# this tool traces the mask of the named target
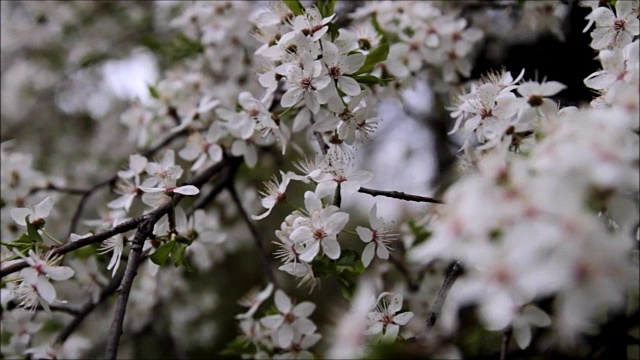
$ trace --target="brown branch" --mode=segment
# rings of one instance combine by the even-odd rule
[[[245,222],[249,229],[260,254],[264,270],[271,283],[277,288],[279,287],[271,266],[270,260],[264,249],[262,238],[258,230],[252,222],[244,208],[235,188],[231,180],[226,187],[232,197],[244,222]]]
[[[168,212],[171,206],[171,201],[169,200],[152,211],[136,218],[126,221],[109,230],[84,238],[55,247],[50,250],[51,255],[62,255],[67,253],[89,245],[101,242],[115,235],[135,229],[139,224],[148,219],[153,218],[160,217]],[[186,183],[199,187],[224,168],[230,163],[240,162],[239,158],[231,158],[227,157],[220,162],[208,168]],[[0,278],[21,270],[29,265],[23,260],[4,267],[0,268]],[[175,194],[173,198],[176,204],[184,197],[180,194]]]
[[[441,313],[443,305],[450,290],[456,280],[463,270],[462,265],[459,261],[455,261],[450,268],[442,285],[437,295],[436,300],[433,305],[428,315],[427,315],[425,331],[428,332],[432,329]]]
[[[27,196],[31,196],[38,192],[43,191],[53,191],[75,195],[84,195],[90,191],[89,189],[83,189],[67,187],[58,186],[51,183],[49,183],[43,187],[36,187],[31,189],[27,194]]]
[[[509,345],[513,330],[511,326],[508,326],[503,332],[502,344],[501,347],[500,356],[500,360],[506,360],[507,353]]]
[[[148,236],[152,234],[154,225],[163,215],[160,215],[144,221],[139,225],[134,239],[131,245],[131,249],[124,273],[122,281],[119,295],[114,312],[114,317],[112,321],[108,335],[108,340],[105,358],[110,359],[116,359],[119,345],[119,341],[122,331],[128,301],[134,278],[137,274],[137,270],[141,259],[143,245]]]
[[[324,140],[321,133],[316,131],[314,131],[314,135],[319,146],[320,150],[323,155],[327,155],[327,154],[329,147]],[[315,122],[312,115],[311,120],[311,125],[315,124]]]
[[[433,198],[416,195],[406,193],[397,191],[386,191],[371,189],[363,187],[360,187],[359,192],[373,196],[382,196],[394,198],[407,201],[422,202],[441,204],[444,203],[440,200]]]
[[[56,338],[55,343],[60,344],[64,343],[69,336],[76,330],[83,321],[96,307],[102,303],[111,295],[116,292],[121,283],[124,276],[124,271],[120,271],[111,280],[101,291],[98,301],[94,303],[93,299],[89,299],[80,309],[73,320],[67,324]]]

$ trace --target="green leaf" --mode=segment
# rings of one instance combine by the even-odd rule
[[[158,265],[163,266],[166,262],[173,249],[177,242],[172,241],[162,245],[149,257],[151,261]]]
[[[29,215],[27,215],[25,219],[25,221],[27,228],[27,233],[32,242],[43,242],[43,240],[41,236],[38,232],[38,228],[29,221]]]
[[[424,242],[430,238],[431,234],[431,232],[427,230],[423,227],[416,224],[417,223],[413,220],[409,220],[408,223],[407,223],[411,232],[415,237],[415,242],[414,240],[413,246],[417,245]]]
[[[148,89],[151,96],[156,99],[160,99],[160,95],[156,87],[151,85],[148,85]]]
[[[23,233],[16,239],[10,242],[6,243],[0,243],[0,245],[4,246],[8,249],[11,250],[15,249],[22,254],[26,255],[30,249],[35,249],[36,243],[29,237],[27,233]],[[4,260],[7,261],[12,260],[20,257],[16,255]]]
[[[385,41],[381,41],[378,47],[370,52],[366,57],[365,61],[362,67],[351,75],[358,75],[368,73],[372,71],[377,64],[387,59],[389,51],[389,44]]]
[[[382,79],[372,75],[360,75],[358,76],[353,76],[353,79],[362,84],[383,84],[383,85],[395,80],[394,78],[386,78]]]
[[[176,242],[171,252],[171,256],[174,262],[174,266],[179,267],[177,266],[183,265],[187,271],[192,272],[194,270],[186,260],[186,250],[188,246],[182,243]]]
[[[331,16],[334,12],[334,8],[335,6],[336,0],[319,0],[318,3],[318,8],[323,18]]]
[[[109,59],[109,54],[105,53],[98,52],[94,52],[86,55],[80,60],[80,68],[83,68],[98,64],[108,59]]]
[[[233,340],[226,344],[224,350],[219,353],[220,355],[231,356],[240,356],[247,353],[253,353],[252,348],[254,348],[249,340],[243,336],[238,336]]]
[[[297,0],[283,0],[283,1],[288,8],[292,11],[294,15],[299,16],[297,15],[302,15],[305,11],[304,6]]]

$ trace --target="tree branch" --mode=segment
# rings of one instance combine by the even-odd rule
[[[403,192],[395,191],[385,191],[366,188],[364,187],[360,187],[359,192],[373,196],[382,196],[400,199],[401,200],[419,202],[423,202],[441,204],[445,204],[440,200],[436,199],[417,195],[408,194]]]
[[[60,344],[64,343],[69,336],[76,330],[83,321],[98,305],[102,303],[111,295],[116,292],[121,283],[124,276],[124,271],[120,271],[111,280],[101,291],[98,301],[94,303],[93,299],[89,299],[80,309],[73,320],[64,327],[60,334],[56,338],[55,343]]]
[[[456,280],[463,270],[462,265],[459,261],[455,261],[452,265],[448,272],[444,281],[437,295],[436,301],[434,303],[426,319],[426,324],[425,331],[428,332],[432,329],[441,313],[443,305],[450,290]]]
[[[144,242],[153,231],[154,224],[159,220],[161,216],[146,220],[139,225],[134,239],[131,245],[131,249],[123,277],[119,296],[116,305],[113,318],[108,335],[107,347],[105,357],[108,359],[116,359],[119,345],[119,340],[122,333],[122,329],[130,292],[136,275],[142,252]]]
[[[231,195],[243,220],[249,228],[255,243],[259,251],[263,265],[264,270],[271,283],[277,288],[279,287],[272,269],[271,264],[268,256],[265,252],[260,233],[252,222],[243,206],[232,181],[229,181],[227,185],[227,189]]]
[[[513,330],[511,326],[508,326],[503,332],[502,344],[501,347],[500,356],[500,360],[506,360],[506,356],[508,349]]]
[[[171,200],[168,200],[157,208],[148,213],[133,219],[124,222],[109,230],[84,238],[55,247],[50,250],[51,255],[61,255],[95,243],[101,242],[115,235],[135,229],[142,222],[151,218],[158,218],[167,213],[171,206]],[[240,161],[239,158],[234,158],[226,157],[222,161],[204,170],[187,183],[199,187],[231,163],[232,164]],[[20,270],[28,266],[26,261],[22,260],[0,268],[0,278],[4,277]],[[184,197],[180,194],[176,194],[172,197],[176,204]]]

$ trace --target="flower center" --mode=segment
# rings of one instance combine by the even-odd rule
[[[613,24],[613,27],[616,32],[619,32],[624,30],[625,26],[625,20],[623,19],[616,19]]]
[[[312,90],[312,87],[311,80],[309,77],[305,77],[300,80],[300,85],[303,90],[308,91]]]
[[[330,77],[334,79],[336,79],[341,76],[341,71],[339,67],[335,66],[329,68],[328,71]]]
[[[543,104],[543,99],[541,96],[537,95],[531,95],[528,100],[528,104],[533,107],[535,107],[539,106]]]
[[[313,232],[313,236],[316,241],[320,241],[327,236],[327,235],[324,229],[320,228],[316,228]]]

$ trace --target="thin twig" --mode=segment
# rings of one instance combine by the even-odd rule
[[[71,315],[77,316],[79,314],[80,310],[74,307],[63,305],[55,305],[51,304],[53,305],[48,305],[50,310],[54,312],[65,313]],[[19,304],[14,301],[9,301],[6,306],[6,310],[12,310],[19,307]],[[33,310],[41,311],[45,310],[40,304]]]
[[[55,343],[60,344],[64,343],[69,336],[76,330],[83,321],[98,305],[102,303],[111,295],[116,292],[122,281],[124,275],[124,271],[119,271],[102,290],[99,298],[97,302],[94,302],[93,299],[89,299],[80,309],[73,320],[67,324],[56,338]]]
[[[271,283],[277,288],[279,287],[271,266],[270,260],[265,251],[260,233],[252,222],[244,208],[235,188],[232,181],[228,181],[227,188],[233,199],[238,209],[243,220],[249,228],[255,243],[259,251],[263,265],[264,270]]]
[[[394,256],[390,254],[389,260],[396,268],[405,278],[408,287],[411,292],[417,291],[419,287],[415,281],[412,278],[411,274],[407,268],[404,263]]]
[[[55,247],[50,250],[51,255],[61,255],[95,243],[101,242],[115,235],[135,229],[141,222],[150,218],[160,217],[168,212],[172,202],[169,200],[152,211],[148,213],[122,223],[109,230],[84,238]],[[227,157],[220,162],[208,168],[200,173],[187,183],[198,187],[205,183],[212,177],[226,167],[229,163],[233,164],[239,161],[238,158],[231,158]],[[28,266],[27,262],[23,260],[11,264],[0,269],[0,278],[4,277],[20,270]],[[175,194],[173,200],[177,203],[184,197],[179,194]]]
[[[360,187],[359,192],[373,196],[382,196],[394,198],[408,201],[421,202],[433,203],[440,204],[444,203],[440,200],[433,198],[416,195],[406,193],[397,191],[387,191],[371,189],[363,187]]]
[[[105,186],[113,186],[118,178],[117,174],[113,174],[110,178],[106,179],[87,190],[86,190],[77,206],[73,216],[68,234],[75,233],[81,216],[84,210],[86,203],[91,195],[93,195],[96,191]],[[141,153],[142,156],[147,157],[153,156],[158,151],[171,143],[175,139],[184,135],[187,131],[183,130],[172,134],[159,143],[155,146]]]
[[[43,191],[53,191],[70,194],[75,195],[83,195],[89,192],[91,189],[83,189],[67,187],[59,186],[50,183],[43,187],[37,187],[33,188],[28,192],[27,196],[30,196],[38,192]]]
[[[443,305],[450,290],[454,283],[462,272],[462,265],[459,261],[455,261],[448,272],[444,281],[437,295],[436,301],[434,303],[426,319],[426,324],[425,331],[428,333],[432,329],[441,313]]]
[[[500,360],[506,360],[507,353],[509,345],[513,330],[511,326],[509,326],[503,331],[502,346],[501,344]]]
[[[321,151],[323,155],[326,155],[328,151],[329,147],[324,140],[321,133],[317,131],[314,131],[314,135]],[[315,122],[312,115],[311,120],[311,125],[315,124]]]
[[[137,274],[138,265],[141,259],[142,249],[146,238],[152,233],[155,222],[159,219],[150,219],[140,224],[137,231],[131,247],[129,258],[127,262],[120,290],[120,294],[117,301],[113,319],[110,327],[105,358],[110,359],[116,359],[119,345],[119,341],[122,331],[128,301],[134,278]]]

